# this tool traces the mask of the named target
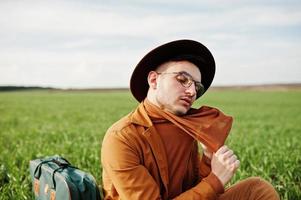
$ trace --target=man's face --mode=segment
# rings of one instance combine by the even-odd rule
[[[194,82],[188,87],[184,87],[181,83],[177,77],[178,75],[174,72],[181,72],[195,81],[201,82],[201,74],[197,66],[190,62],[186,61],[170,61],[160,66],[156,71],[158,74],[157,78],[156,97],[156,102],[161,109],[172,113],[176,115],[182,115],[186,114],[191,107],[193,103],[196,99],[196,91]]]

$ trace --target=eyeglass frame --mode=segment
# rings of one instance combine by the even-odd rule
[[[190,74],[184,71],[176,72],[159,72],[155,71],[156,73],[160,75],[161,74],[171,74],[182,75],[189,80],[189,82],[187,86],[183,83],[181,82],[175,77],[178,82],[185,88],[188,88],[194,83],[195,88],[196,92],[196,96],[199,97],[203,95],[205,91],[204,85],[199,81],[194,80]],[[200,89],[197,90],[197,85],[195,84],[198,84]]]

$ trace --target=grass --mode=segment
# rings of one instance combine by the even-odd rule
[[[129,92],[90,93],[86,92],[74,93],[35,91],[37,92],[6,92],[0,93],[0,199],[33,199],[32,187],[29,175],[29,160],[50,155],[58,154],[64,156],[73,164],[83,170],[88,171],[101,183],[100,148],[103,136],[110,125],[135,108],[137,104]],[[226,144],[233,148],[241,161],[241,166],[231,183],[250,176],[259,176],[271,182],[279,193],[282,199],[301,199],[301,119],[301,91],[271,92],[247,91],[234,90],[230,91],[211,91],[195,103],[195,107],[205,104],[219,108],[228,114],[234,116],[234,124],[230,135]]]

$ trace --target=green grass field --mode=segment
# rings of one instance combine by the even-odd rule
[[[58,154],[63,156],[76,166],[93,174],[101,185],[100,145],[106,129],[114,122],[135,108],[137,104],[128,92],[89,93],[85,92],[32,92],[6,92],[0,93],[0,199],[33,199],[29,171],[29,161],[41,157]],[[260,176],[271,182],[279,193],[282,199],[290,199],[294,200],[301,199],[301,91],[269,92],[243,91],[233,90],[231,91],[211,91],[195,103],[194,108],[204,104],[217,107],[226,113],[234,117],[234,124],[226,144],[235,150],[241,161],[241,166],[231,183],[250,176]]]

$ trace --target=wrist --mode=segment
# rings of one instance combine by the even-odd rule
[[[224,192],[224,185],[221,181],[215,174],[211,172],[205,179],[204,177],[204,181],[211,185],[211,186],[217,194],[220,194]]]
[[[222,176],[218,176],[217,174],[212,171],[211,173],[218,179],[223,187],[228,183],[225,181],[225,180]]]

